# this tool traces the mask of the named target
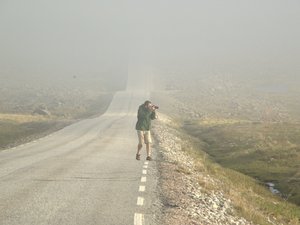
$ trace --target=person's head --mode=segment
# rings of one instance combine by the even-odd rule
[[[147,100],[144,102],[144,106],[146,107],[150,107],[152,105],[151,101]]]
[[[146,108],[150,110],[153,110],[153,106],[151,102],[151,101],[148,100],[144,102],[145,109]]]

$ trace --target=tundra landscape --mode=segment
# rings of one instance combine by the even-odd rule
[[[1,77],[0,100],[0,148],[4,149],[18,145],[46,135],[62,128],[81,119],[98,116],[105,112],[114,94],[117,90],[124,89],[125,84],[125,80],[119,81],[116,85],[111,78],[110,71],[101,73],[101,76],[96,75],[84,76],[68,76],[59,78],[56,80],[49,78],[48,80],[42,79],[38,76],[28,77],[23,77],[5,76]]]
[[[199,139],[203,150],[215,161],[225,167],[236,170],[253,177],[263,184],[273,183],[283,198],[296,204],[300,205],[300,163],[300,148],[299,144],[300,120],[300,103],[296,100],[300,98],[299,85],[299,79],[291,79],[285,76],[257,78],[253,76],[249,79],[232,75],[222,76],[214,74],[202,76],[186,79],[189,75],[181,76],[173,75],[167,79],[165,90],[154,94],[159,99],[166,99],[161,104],[167,107],[167,114],[171,115],[180,122],[183,130],[189,134]]]
[[[247,199],[242,204],[254,204],[258,209],[248,209],[243,205],[234,205],[239,215],[257,224],[268,224],[257,211],[260,207],[265,207],[265,214],[272,212],[281,225],[283,220],[288,224],[298,224],[296,217],[299,216],[299,120],[299,107],[296,100],[299,96],[297,80],[290,83],[284,83],[285,79],[254,80],[250,81],[244,78],[233,76],[222,76],[214,74],[202,76],[195,76],[191,74],[167,73],[162,76],[155,76],[151,77],[153,89],[151,93],[151,100],[160,107],[159,114],[168,116],[176,126],[172,128],[182,138],[189,141],[183,147],[184,154],[188,154],[195,162],[204,164],[206,173],[212,177],[219,177],[223,169],[231,169],[254,178],[254,182],[230,172],[224,175],[227,179],[231,179],[227,185],[230,189],[230,182],[239,183],[243,188],[239,186],[237,191],[241,193],[248,189],[256,190],[255,194],[261,196],[266,199],[262,206]],[[39,82],[37,78],[24,80],[20,83],[6,82],[6,86],[1,89],[1,148],[5,149],[35,140],[82,119],[90,118],[98,116],[105,112],[110,103],[115,92],[124,90],[126,80],[113,82],[110,75],[106,77],[90,76],[89,78],[71,77],[45,82]],[[200,182],[207,193],[214,193],[216,189],[215,184],[205,181],[193,181],[193,186]],[[202,169],[190,172],[188,166],[184,165],[175,170],[182,174],[202,174]],[[176,187],[182,190],[182,183],[178,181],[161,194],[163,196],[173,193]],[[281,205],[276,210],[269,206],[267,201],[276,202],[290,202],[298,206]],[[180,224],[185,220],[183,215],[177,212],[170,215],[177,215],[177,221],[173,222]],[[170,185],[173,180],[161,177],[159,190],[166,182]],[[178,176],[164,167],[162,161],[159,171],[170,171],[168,176]],[[154,123],[156,136],[161,139],[160,127]],[[226,212],[222,223],[229,223],[229,216]],[[207,219],[206,224],[213,224],[219,219],[211,218],[211,223]],[[274,197],[269,196],[255,185],[259,186]],[[158,141],[153,144],[156,149],[160,149]],[[249,223],[236,219],[242,224]],[[178,201],[177,197],[172,201]],[[237,215],[233,211],[231,215]],[[166,225],[171,221],[167,220]]]
[[[251,0],[203,1],[162,0],[143,1],[137,0],[39,1],[1,0],[0,8],[0,223],[6,225],[58,224],[157,225],[300,225],[300,219],[300,32],[300,2],[296,0]],[[138,118],[151,132],[153,143],[137,138],[135,126]],[[141,107],[147,99],[157,106],[155,116],[151,109]],[[138,116],[139,106],[146,112]]]
[[[207,159],[211,160],[213,164],[220,165],[223,169],[213,171],[220,176],[225,168],[231,169],[254,178],[255,183],[263,187],[283,202],[291,202],[299,207],[300,199],[300,166],[300,149],[299,142],[300,120],[299,89],[299,80],[295,78],[291,81],[288,76],[259,77],[250,79],[241,76],[213,74],[202,76],[194,76],[190,74],[179,75],[173,72],[165,75],[165,82],[159,82],[163,88],[154,92],[153,97],[161,106],[161,110],[175,121],[177,129],[186,135],[185,138],[193,142],[200,161]],[[244,178],[233,176],[229,171],[226,176],[235,186],[238,182],[244,187],[250,198],[255,199],[249,190],[256,189],[250,182],[243,182]],[[263,207],[268,208],[266,199]],[[277,213],[283,213],[279,208]],[[246,205],[252,201],[248,199]],[[258,224],[264,224],[261,220]],[[242,187],[238,190],[242,192]],[[259,205],[256,200],[255,205]],[[248,212],[252,211],[248,207]]]

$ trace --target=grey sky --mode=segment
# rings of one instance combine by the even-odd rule
[[[144,63],[156,67],[178,67],[182,69],[227,72],[236,70],[245,71],[295,74],[300,72],[299,64],[300,54],[300,1],[296,0],[205,0],[153,0],[149,1],[143,0],[107,0],[103,1],[89,0],[56,0],[52,1],[38,0],[0,0],[0,76],[15,75],[59,76],[63,75],[97,73],[110,70],[122,74],[128,63]]]

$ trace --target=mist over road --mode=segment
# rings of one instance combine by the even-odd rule
[[[0,223],[6,225],[21,224],[25,225],[42,224],[96,224],[115,225],[134,224],[134,213],[146,213],[155,198],[152,190],[155,185],[155,176],[148,172],[146,190],[143,194],[144,206],[137,206],[137,199],[141,194],[139,190],[142,174],[144,159],[140,161],[135,160],[137,140],[135,131],[136,113],[137,108],[148,96],[147,91],[135,91],[129,87],[137,85],[129,84],[127,90],[116,93],[106,113],[97,118],[83,120],[46,137],[13,149],[8,149],[0,152]],[[155,162],[151,161],[148,169],[155,171]]]

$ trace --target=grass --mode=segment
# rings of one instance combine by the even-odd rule
[[[202,142],[202,149],[210,155],[214,161],[225,167],[244,173],[262,182],[273,182],[282,194],[282,197],[296,204],[300,205],[300,141],[298,138],[300,134],[300,125],[287,123],[254,123],[242,121],[236,122],[227,122],[217,123],[214,121],[211,123],[199,121],[187,121],[183,126],[184,130]]]
[[[257,180],[244,174],[232,169],[223,167],[223,166],[215,162],[214,158],[208,155],[203,149],[208,147],[207,143],[205,143],[197,137],[192,136],[188,134],[183,130],[181,139],[185,141],[182,149],[195,159],[197,171],[208,174],[212,177],[217,179],[220,182],[213,184],[204,180],[200,180],[199,182],[206,192],[221,190],[225,193],[226,197],[230,199],[239,215],[257,224],[265,225],[276,224],[300,225],[300,209],[298,206],[270,193],[270,191]]]
[[[222,118],[205,118],[198,121],[198,124],[202,126],[207,126],[209,127],[219,125],[228,125],[235,124],[248,123],[251,121],[243,120],[234,119]]]
[[[4,122],[21,123],[35,122],[40,121],[44,121],[48,120],[48,118],[44,116],[39,115],[21,114],[13,114],[5,113],[7,114],[0,113],[0,121]]]
[[[0,149],[4,149],[10,147],[23,143],[25,143],[33,139],[44,136],[45,135],[56,130],[60,129],[68,124],[67,121],[45,121],[41,120],[43,121],[36,121],[23,123],[19,123],[8,121],[10,122],[4,121],[0,121]]]
[[[181,133],[187,145],[184,149],[199,162],[198,171],[207,173],[221,180],[223,184],[220,188],[225,190],[235,206],[242,215],[258,224],[300,224],[299,194],[300,190],[300,151],[300,125],[294,121],[300,121],[300,111],[298,82],[290,82],[286,77],[262,76],[245,76],[228,74],[206,75],[201,77],[200,73],[195,76],[191,74],[192,81],[188,79],[189,74],[185,72],[179,75],[166,75],[164,84],[179,91],[167,91],[154,93],[154,99],[161,107],[165,114],[175,118],[180,125],[176,129],[183,128]],[[271,194],[263,183],[267,181],[275,183],[275,187],[283,193],[283,198]],[[217,187],[204,180],[198,182],[209,190]],[[282,86],[290,89],[287,93],[269,90]],[[268,218],[277,217],[276,222],[272,223],[268,221]],[[264,123],[255,121],[266,121]]]
[[[49,124],[50,123],[46,121],[50,119],[43,116],[38,115],[16,114],[0,114],[0,148],[5,148],[10,145],[16,142],[16,140],[22,140],[28,136],[37,134],[46,130]]]

